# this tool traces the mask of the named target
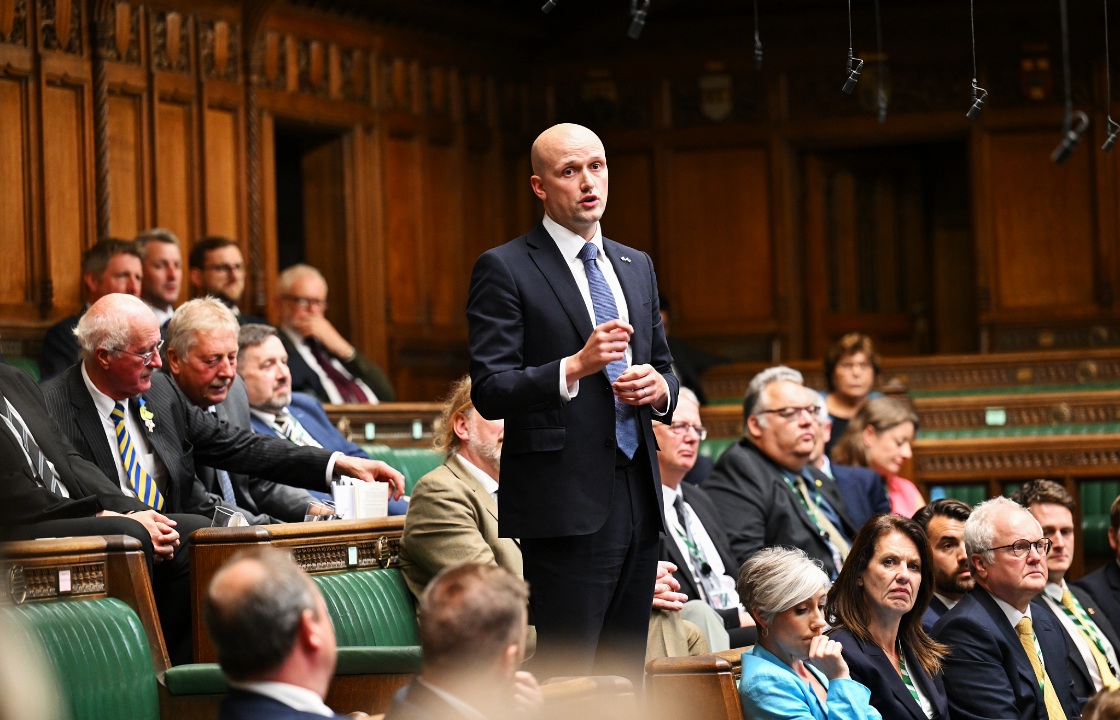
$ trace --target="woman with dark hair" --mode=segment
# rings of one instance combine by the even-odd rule
[[[895,398],[879,397],[867,401],[856,413],[843,436],[836,442],[831,459],[838,464],[870,467],[884,478],[885,488],[890,500],[891,512],[909,518],[926,504],[926,500],[911,481],[899,475],[903,464],[913,456],[911,446],[918,428],[918,417],[909,404]]]
[[[832,448],[845,431],[851,419],[866,400],[874,396],[873,391],[880,369],[880,358],[870,337],[861,333],[852,332],[846,334],[828,348],[824,361],[824,376],[827,387],[826,408],[833,424],[831,438],[825,449],[826,454],[831,455]]]
[[[826,613],[833,627],[829,636],[841,643],[852,678],[871,689],[870,704],[891,720],[943,720],[949,717],[946,693],[941,672],[941,660],[948,650],[925,633],[921,621],[933,593],[932,556],[924,531],[915,521],[895,515],[879,515],[868,521],[857,534],[843,569],[828,594]]]
[[[828,579],[819,562],[810,558],[800,549],[774,546],[762,549],[747,560],[741,568],[737,587],[742,603],[754,617],[758,630],[758,640],[754,648],[742,654],[739,690],[745,720],[882,720],[880,713],[868,705],[869,690],[851,677],[839,643],[822,634],[826,626],[824,608]]]

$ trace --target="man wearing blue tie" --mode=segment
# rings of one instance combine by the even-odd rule
[[[503,536],[520,538],[538,638],[537,660],[542,675],[608,672],[640,680],[662,522],[659,478],[651,418],[670,423],[678,388],[660,316],[653,263],[646,254],[604,238],[599,224],[607,202],[608,175],[605,151],[599,138],[586,127],[562,123],[543,132],[533,144],[531,187],[544,206],[544,218],[529,233],[480,256],[473,270],[467,308],[473,404],[484,418],[505,420],[500,531]]]

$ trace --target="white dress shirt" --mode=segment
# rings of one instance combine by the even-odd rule
[[[322,368],[319,361],[311,351],[307,343],[307,339],[289,327],[281,327],[280,331],[285,333],[292,345],[311,369],[316,373],[329,399],[331,404],[342,404],[346,402],[329,376]],[[352,375],[339,360],[331,356],[331,365],[343,375],[350,378],[364,391],[372,405],[379,402],[375,393],[363,380]]]
[[[1045,587],[1041,597],[1054,612],[1066,632],[1067,637],[1076,648],[1084,661],[1094,685],[1099,692],[1103,687],[1103,681],[1095,659],[1089,648],[1089,642],[1071,618],[1067,615],[1061,602],[1063,592],[1067,587],[1063,578],[1061,584],[1049,583]],[[1108,639],[1098,630],[1107,659],[1113,667],[1117,667],[1117,660],[1114,649]]]
[[[485,491],[496,501],[499,487],[498,482],[487,473],[471,463],[463,455],[456,453],[456,457],[463,466],[482,486]]]
[[[229,685],[234,688],[268,697],[284,705],[299,711],[331,718],[335,717],[335,712],[327,706],[319,695],[310,689],[286,683],[261,681],[243,682],[229,680]]]

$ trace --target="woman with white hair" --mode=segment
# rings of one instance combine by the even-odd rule
[[[839,643],[822,634],[826,626],[824,609],[829,582],[819,563],[809,558],[802,550],[770,546],[760,551],[747,560],[741,568],[737,587],[742,603],[752,613],[758,628],[758,643],[742,656],[742,673],[739,689],[745,720],[809,719],[816,720],[881,720],[881,713],[869,706],[870,690],[851,679]]]

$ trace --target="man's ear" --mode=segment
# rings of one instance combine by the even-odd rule
[[[989,565],[981,553],[970,555],[969,562],[970,571],[973,575],[982,579],[986,579],[989,572]]]
[[[464,442],[469,442],[470,438],[469,427],[467,420],[464,413],[457,413],[452,420],[452,430],[459,439]]]
[[[762,435],[762,427],[757,416],[756,415],[752,415],[747,418],[746,429],[751,438],[758,439]]]
[[[203,290],[203,271],[198,268],[189,268],[189,279],[190,283],[197,293],[202,294]]]
[[[178,375],[183,362],[174,349],[168,347],[166,351],[166,355],[170,372],[174,375]]]
[[[96,275],[92,273],[83,273],[82,280],[87,293],[87,298],[93,296],[96,292],[98,283],[98,279]]]
[[[503,676],[512,677],[520,668],[522,661],[522,647],[517,643],[509,643],[504,650],[501,659],[501,668],[503,672]]]
[[[323,647],[323,639],[319,630],[314,611],[310,609],[304,609],[301,613],[297,636],[298,642],[304,647],[308,649],[317,651]]]
[[[530,179],[531,187],[534,193],[539,199],[544,200],[546,196],[546,192],[544,188],[543,183],[540,177],[534,174]]]

